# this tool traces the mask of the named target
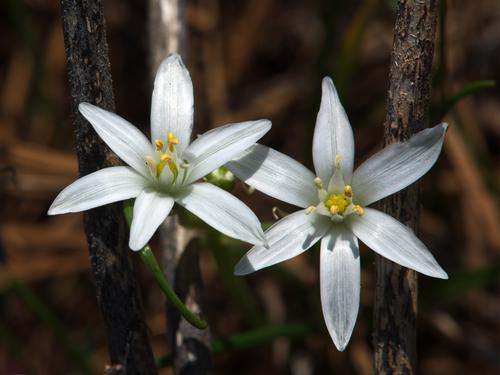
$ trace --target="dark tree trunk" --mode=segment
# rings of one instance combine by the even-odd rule
[[[385,125],[385,134],[384,141],[386,145],[396,142],[407,140],[410,136],[424,128],[429,105],[431,86],[431,74],[438,9],[438,0],[399,0],[398,4],[390,71],[390,84],[387,103],[388,110]],[[401,374],[413,374],[416,370],[416,329],[418,284],[416,272],[400,266],[378,255],[376,260],[377,276],[374,316],[374,334],[373,339],[375,354],[375,373],[380,374],[396,373]],[[417,183],[383,201],[382,209],[417,232],[419,208],[419,187]]]
[[[85,229],[88,241],[91,264],[94,277],[98,303],[105,323],[110,357],[113,365],[122,365],[124,374],[156,374],[154,360],[148,336],[140,294],[131,258],[132,253],[126,244],[126,229],[120,204],[112,204],[86,212],[84,218]],[[90,125],[78,111],[78,104],[82,102],[90,102],[108,110],[114,111],[114,102],[105,27],[101,1],[97,0],[61,0],[63,27],[73,111],[76,151],[78,156],[80,175],[85,175],[105,167],[119,164],[119,160],[100,139]]]

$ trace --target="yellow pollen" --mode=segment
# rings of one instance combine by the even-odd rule
[[[324,202],[324,205],[329,209],[332,214],[343,214],[350,203],[349,201],[344,194],[330,194]]]
[[[172,156],[166,153],[165,153],[160,156],[161,163],[162,162],[170,162],[172,160]]]
[[[168,134],[168,138],[169,150],[172,152],[174,148],[174,145],[176,145],[180,143],[179,141],[172,132],[169,132]]]
[[[174,180],[176,178],[178,174],[178,170],[176,164],[173,160],[172,156],[171,155],[167,153],[163,153],[160,157],[160,161],[156,166],[156,176],[159,177],[163,171],[164,168],[167,164],[174,176]]]
[[[346,197],[351,198],[352,198],[353,194],[352,187],[350,185],[346,185],[344,188],[344,193]]]
[[[335,159],[336,168],[339,168],[340,166],[340,164],[342,157],[340,154],[336,154]]]
[[[363,216],[364,214],[364,210],[361,206],[357,205],[355,205],[354,208],[355,211],[358,216]]]
[[[332,215],[335,215],[339,213],[339,207],[335,205],[331,205],[329,210]]]
[[[164,145],[163,141],[160,139],[156,139],[155,142],[156,149],[157,151],[161,151],[163,149]]]

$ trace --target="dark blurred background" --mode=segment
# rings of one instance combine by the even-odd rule
[[[96,303],[80,213],[48,218],[45,212],[58,191],[77,178],[59,2],[54,0],[3,0],[0,5],[0,166],[1,188],[0,264],[0,374],[46,374],[101,373],[108,360],[104,330]],[[484,80],[500,81],[500,5],[497,0],[448,0],[442,5],[436,54],[430,125],[445,119],[450,125],[443,152],[435,168],[423,179],[420,237],[451,277],[448,281],[419,277],[418,367],[421,374],[500,374],[500,238],[498,204],[500,109],[500,90]],[[274,127],[262,141],[311,167],[311,142],[321,91],[321,78],[329,74],[336,84],[355,132],[357,165],[381,147],[395,9],[395,1],[360,0],[352,1],[263,1],[187,0],[188,52],[185,57],[194,82],[195,102],[195,134],[229,122],[263,118],[271,119]],[[373,253],[362,246],[362,289],[360,313],[351,342],[344,353],[337,352],[324,327],[319,302],[317,249],[243,279],[232,276],[233,265],[249,247],[217,236],[203,246],[201,257],[207,317],[215,340],[268,324],[291,324],[292,334],[254,347],[213,354],[216,374],[370,374],[372,370],[371,326],[375,271]],[[105,9],[117,113],[148,131],[152,82],[149,69],[146,1],[140,0],[106,0]],[[156,357],[166,355],[163,296],[138,262],[147,319]],[[284,211],[291,209],[259,193],[248,195],[241,184],[233,191],[249,204],[266,224],[274,221],[270,210],[277,205]],[[457,95],[477,91],[454,104]]]

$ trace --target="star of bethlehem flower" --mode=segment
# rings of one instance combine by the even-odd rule
[[[168,215],[176,202],[222,233],[253,244],[265,244],[265,238],[259,221],[253,212],[239,200],[225,191],[211,184],[196,181],[227,162],[252,145],[270,129],[271,124],[268,120],[251,121],[226,125],[207,132],[190,143],[193,121],[193,89],[190,76],[179,55],[173,53],[161,63],[155,78],[151,111],[151,141],[140,131],[121,117],[88,103],[80,103],[79,109],[105,143],[128,165],[106,168],[82,177],[64,189],[56,198],[48,211],[50,215],[81,211],[126,199],[135,198],[129,244],[131,250],[141,250],[150,239],[158,227]]]
[[[429,276],[446,279],[447,275],[420,240],[405,226],[390,216],[367,206],[404,188],[414,182],[426,173],[436,161],[441,150],[447,125],[443,124],[419,132],[406,142],[390,145],[371,157],[353,172],[354,143],[352,130],[331,79],[325,77],[322,86],[322,97],[313,139],[313,161],[316,174],[288,156],[259,144],[254,145],[237,158],[226,165],[236,176],[263,193],[301,208],[277,222],[265,232],[269,247],[255,245],[236,265],[235,274],[244,275],[299,255],[321,240],[320,267],[320,294],[323,313],[327,328],[337,348],[341,351],[345,348],[351,336],[359,309],[360,279],[359,239],[376,252],[394,262]]]

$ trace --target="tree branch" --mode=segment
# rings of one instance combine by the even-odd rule
[[[140,295],[131,259],[131,253],[125,243],[126,229],[120,205],[114,204],[91,210],[85,213],[84,220],[98,303],[105,323],[110,357],[113,365],[122,365],[124,374],[156,374],[154,360],[149,342]],[[102,142],[89,124],[78,111],[78,104],[82,102],[90,102],[108,110],[114,111],[114,103],[104,20],[101,1],[87,0],[61,0],[63,27],[75,128],[74,132],[80,175],[83,176],[107,166],[117,165],[120,161]]]
[[[424,128],[428,111],[431,86],[431,74],[438,9],[438,0],[399,0],[398,4],[394,39],[391,58],[390,75],[390,84],[387,103],[388,110],[385,125],[384,141],[386,145],[395,142],[403,141]],[[409,270],[377,255],[376,263],[377,269],[377,280],[374,313],[374,334],[373,339],[375,354],[375,370],[376,374],[396,373],[415,374],[416,358],[417,278],[416,272]],[[387,199],[382,204],[383,210],[417,232],[419,205],[419,185],[415,184]]]

